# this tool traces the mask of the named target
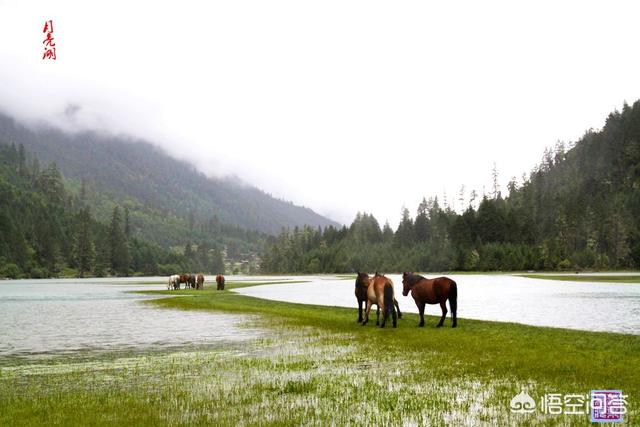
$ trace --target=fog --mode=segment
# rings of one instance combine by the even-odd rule
[[[640,11],[634,2],[450,2],[435,5],[426,2],[338,1],[310,2],[288,1],[183,2],[115,1],[98,4],[78,1],[16,2],[0,1],[0,109],[28,122],[43,120],[71,131],[93,129],[145,138],[212,175],[234,174],[276,196],[302,204],[341,222],[349,223],[357,211],[371,212],[382,222],[397,223],[402,205],[414,212],[422,197],[444,196],[460,210],[459,188],[490,191],[492,164],[497,165],[503,190],[508,180],[528,173],[539,161],[546,146],[578,140],[588,128],[600,128],[611,111],[640,98],[640,62],[636,21]],[[58,60],[42,60],[43,24],[52,18]]]

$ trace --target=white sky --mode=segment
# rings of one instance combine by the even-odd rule
[[[558,141],[575,141],[589,128],[600,128],[609,112],[640,97],[639,2],[625,2],[403,1],[228,1],[224,2],[88,1],[0,1],[0,108],[24,119],[44,118],[66,127],[103,129],[147,138],[210,174],[235,174],[272,194],[310,207],[341,222],[350,223],[356,212],[365,210],[396,225],[403,204],[413,213],[422,197],[446,194],[454,200],[462,183],[469,190],[490,188],[492,164],[497,163],[503,189],[512,176],[520,177],[540,161],[544,148]],[[58,60],[42,61],[42,27],[47,19],[53,19]],[[81,106],[73,117],[63,115],[69,105]]]

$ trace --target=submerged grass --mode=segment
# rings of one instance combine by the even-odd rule
[[[268,327],[272,334],[241,346],[194,352],[144,355],[93,362],[0,367],[0,425],[40,424],[219,425],[583,425],[589,422],[588,415],[511,414],[508,404],[512,397],[524,389],[538,401],[545,393],[586,394],[592,389],[622,389],[629,397],[627,424],[640,424],[636,400],[640,393],[640,336],[596,333],[462,319],[457,329],[434,327],[437,317],[428,317],[426,328],[417,328],[418,316],[404,313],[397,329],[358,326],[356,309],[305,305],[263,300],[230,292],[209,289],[202,291],[152,291],[157,294],[193,296],[189,298],[167,298],[145,302],[163,307],[191,310],[210,310],[251,314],[250,326]],[[228,288],[257,284],[228,282]]]

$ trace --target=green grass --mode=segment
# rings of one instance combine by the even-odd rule
[[[146,302],[160,307],[248,314],[247,326],[265,329],[265,337],[245,344],[203,351],[143,355],[86,362],[61,361],[47,365],[0,368],[0,425],[62,424],[131,425],[399,425],[403,424],[432,425],[581,425],[588,424],[588,415],[544,415],[539,412],[529,415],[510,414],[509,400],[523,389],[537,399],[546,393],[586,393],[595,388],[622,389],[630,398],[628,424],[640,424],[640,414],[635,403],[640,391],[640,336],[586,332],[464,319],[459,320],[459,327],[434,328],[438,318],[428,316],[426,328],[417,328],[418,316],[405,313],[397,329],[375,327],[375,321],[364,327],[356,324],[356,309],[304,305],[264,300],[209,288],[202,291],[143,291],[147,293],[192,296],[188,298],[165,298]],[[253,285],[257,283],[227,283],[227,289]],[[413,303],[403,298],[401,305]]]
[[[526,275],[518,275],[521,277],[549,280],[584,282],[599,282],[622,283],[640,283],[640,275],[569,275],[571,274],[563,275],[561,274],[555,275],[524,274]]]

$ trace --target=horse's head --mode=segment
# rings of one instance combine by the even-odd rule
[[[368,286],[369,282],[369,276],[367,273],[357,272],[357,277],[355,282],[355,286],[356,288]]]
[[[403,296],[407,296],[413,285],[413,283],[410,283],[410,278],[413,274],[409,272],[404,272],[402,277],[403,289],[403,293],[402,291]]]

